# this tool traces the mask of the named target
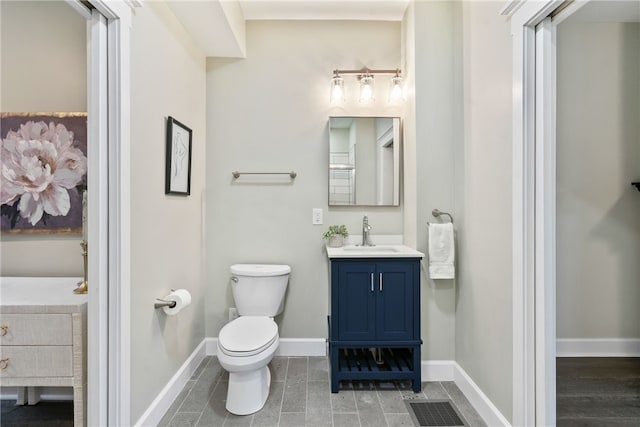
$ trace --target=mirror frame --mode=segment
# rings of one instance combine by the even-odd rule
[[[400,207],[400,202],[401,180],[402,158],[402,142],[403,144],[402,119],[400,116],[350,116],[344,115],[340,116],[336,115],[334,116],[329,116],[328,125],[328,144],[329,156],[327,168],[328,174],[327,203],[330,208],[341,207]],[[346,204],[336,203],[331,201],[332,170],[340,170],[338,169],[332,169],[331,140],[332,119],[392,119],[392,125],[391,129],[392,135],[391,141],[394,141],[393,158],[393,181],[392,185],[393,199],[392,203],[376,203],[375,200],[371,203],[360,203]],[[358,160],[354,159],[354,172]]]

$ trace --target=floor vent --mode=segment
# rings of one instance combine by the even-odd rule
[[[429,427],[434,426],[467,426],[462,417],[450,400],[407,400],[405,402],[413,419],[417,426],[425,426]]]

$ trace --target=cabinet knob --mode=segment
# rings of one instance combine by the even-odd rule
[[[2,358],[4,359],[0,359],[0,370],[3,370],[7,368],[9,363],[9,358]]]
[[[8,325],[1,325],[0,328],[0,336],[5,336],[7,334],[9,327]]]

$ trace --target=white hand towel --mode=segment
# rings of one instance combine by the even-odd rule
[[[452,223],[434,224],[428,223],[429,237],[429,242],[428,246],[429,256],[429,273],[431,279],[453,279],[455,275],[454,258],[455,260],[454,231]]]

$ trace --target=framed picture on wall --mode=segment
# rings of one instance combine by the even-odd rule
[[[82,234],[83,193],[87,187],[87,112],[0,113],[0,167],[2,171],[0,175],[0,221],[2,233],[37,234]]]
[[[165,194],[190,195],[191,162],[192,136],[192,130],[169,115],[167,119],[166,146],[166,169]]]

